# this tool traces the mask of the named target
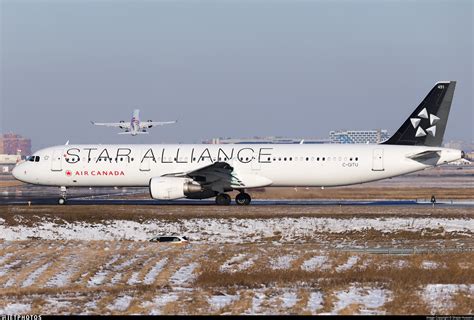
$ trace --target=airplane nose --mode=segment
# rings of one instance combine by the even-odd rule
[[[12,174],[14,178],[18,180],[18,175],[19,171],[18,170],[18,166],[15,166],[12,171]]]
[[[21,170],[26,169],[21,165],[23,164],[18,164],[20,165],[16,165],[13,169],[12,172],[13,177],[18,180],[24,182],[25,174],[27,172],[25,172]]]

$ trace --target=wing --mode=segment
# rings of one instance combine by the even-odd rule
[[[173,121],[160,122],[148,121],[144,121],[140,123],[140,128],[142,129],[147,128],[151,128],[156,126],[160,126],[164,125],[177,123],[177,120]]]
[[[192,178],[192,179],[200,184],[206,189],[220,192],[229,191],[233,189],[238,189],[262,187],[267,186],[272,184],[272,181],[264,177],[254,174],[240,174],[234,170],[234,168],[229,164],[225,162],[216,162],[188,172],[174,173],[165,175],[165,176],[186,177]]]
[[[113,123],[100,123],[91,121],[92,124],[94,125],[101,126],[112,127],[116,127],[124,129],[129,129],[130,127],[130,123],[121,122]]]

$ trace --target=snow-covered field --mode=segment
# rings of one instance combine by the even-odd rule
[[[355,218],[344,219],[338,218],[301,217],[297,218],[241,219],[234,218],[224,219],[180,219],[176,221],[166,221],[155,219],[151,219],[141,222],[125,220],[104,220],[99,223],[76,222],[72,223],[44,218],[33,225],[9,225],[0,217],[0,239],[9,240],[45,239],[66,240],[146,240],[158,234],[184,234],[190,237],[194,242],[217,243],[236,243],[262,241],[275,235],[279,235],[279,241],[284,243],[317,239],[319,233],[344,234],[352,232],[377,231],[386,234],[403,231],[412,232],[420,232],[434,230],[442,234],[460,234],[468,236],[474,235],[474,224],[471,219],[455,218],[379,218]]]
[[[192,244],[181,246],[135,241],[76,241],[39,240],[35,241],[0,241],[0,313],[83,314],[290,314],[384,314],[396,311],[392,303],[409,304],[415,299],[414,306],[421,306],[420,312],[443,313],[467,313],[474,291],[473,277],[470,271],[474,266],[472,253],[449,255],[438,254],[398,256],[341,252],[318,248],[313,244],[281,244],[277,243],[245,244]],[[400,289],[407,274],[412,275],[405,291]],[[436,284],[429,280],[432,273],[444,284]],[[452,282],[461,277],[466,283]],[[406,302],[398,294],[407,294]],[[406,313],[416,313],[416,309],[409,309]],[[396,290],[391,287],[396,282]]]

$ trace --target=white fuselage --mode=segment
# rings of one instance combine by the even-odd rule
[[[130,124],[130,131],[132,136],[136,136],[140,130],[140,123],[139,110],[137,109],[136,108],[133,112],[132,118]]]
[[[27,161],[20,164],[15,168],[13,173],[16,178],[27,183],[51,186],[79,187],[100,186],[118,187],[122,186],[147,187],[153,177],[190,172],[210,165],[216,162],[226,162],[234,168],[233,173],[239,182],[234,189],[268,186],[339,186],[356,184],[388,178],[421,170],[437,165],[461,159],[461,150],[436,147],[387,145],[347,145],[333,144],[313,145],[309,144],[291,145],[278,144],[190,145],[68,145],[52,147],[38,151],[33,155],[39,157],[39,162]],[[432,150],[437,150],[438,157],[422,161],[408,158],[412,155]]]

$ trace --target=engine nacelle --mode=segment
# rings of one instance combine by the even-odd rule
[[[202,186],[196,183],[193,183],[192,179],[187,178],[173,177],[155,177],[150,180],[150,194],[153,199],[164,200],[172,200],[186,197],[188,195],[195,193],[202,192]]]

